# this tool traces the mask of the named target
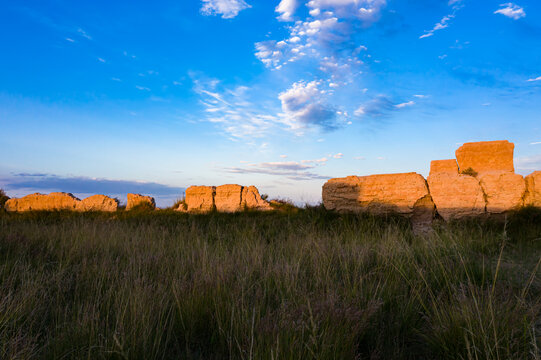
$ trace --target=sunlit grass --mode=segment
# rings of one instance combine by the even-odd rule
[[[540,359],[541,338],[541,213],[529,208],[501,223],[474,221],[437,225],[434,232],[425,237],[414,236],[408,223],[396,217],[338,216],[316,207],[297,211],[227,214],[189,215],[170,211],[139,211],[104,214],[54,213],[0,214],[0,358],[86,358],[151,359],[155,358],[226,359]]]

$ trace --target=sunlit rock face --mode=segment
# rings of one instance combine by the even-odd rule
[[[236,212],[242,210],[242,198],[243,188],[241,185],[231,184],[226,185],[217,186],[214,198],[215,205],[217,212]]]
[[[189,212],[198,212],[202,213],[211,211],[214,209],[219,212],[237,212],[247,209],[263,211],[273,209],[268,202],[262,199],[256,187],[251,185],[247,187],[235,184],[228,184],[215,187],[213,186],[191,186],[186,190],[185,197],[186,210]],[[182,206],[178,211],[185,211]]]
[[[88,197],[79,202],[77,209],[79,211],[99,211],[112,212],[117,211],[118,206],[118,202],[117,200],[104,195],[95,195]]]
[[[466,217],[478,216],[484,214],[486,205],[484,194],[478,179],[472,176],[459,174],[439,173],[433,173],[427,179],[429,190],[439,215],[445,220],[460,219]]]
[[[69,193],[58,192],[54,192],[46,195],[37,193],[28,195],[21,198],[13,198],[8,200],[5,205],[6,211],[15,211],[19,212],[30,211],[42,211],[65,210],[77,210],[80,202],[80,200]]]
[[[126,210],[130,210],[137,206],[141,205],[145,205],[153,209],[155,208],[155,201],[153,197],[136,194],[128,193],[127,196],[127,201]]]
[[[399,174],[391,174],[364,176],[353,176],[331,179],[324,184],[322,193],[323,203],[326,209],[341,212],[370,212],[376,214],[381,214],[396,213],[410,216],[413,214],[415,205],[417,201],[429,195],[425,179],[421,175],[414,173],[403,173]]]
[[[443,174],[441,173],[454,175],[459,174],[457,161],[454,159],[448,159],[446,160],[435,160],[431,161],[430,170],[430,175],[439,174]]]
[[[242,196],[242,208],[257,210],[261,211],[272,210],[270,203],[262,199],[257,188],[254,186],[250,186],[246,187],[243,187]]]
[[[526,189],[526,184],[524,179],[521,175],[508,172],[497,172],[493,173],[489,173],[479,176],[481,186],[485,195],[486,203],[486,211],[490,214],[500,214],[512,210],[518,209],[524,205],[524,197]]]
[[[470,169],[480,175],[489,172],[509,172],[514,173],[513,155],[514,151],[514,144],[506,140],[501,141],[491,141],[466,143],[457,149],[455,153],[459,169],[461,173]]]
[[[541,171],[537,171],[525,177],[526,187],[526,192],[524,202],[526,206],[532,206],[541,207]]]
[[[213,210],[215,205],[214,202],[214,196],[216,189],[214,186],[191,186],[186,189],[185,194],[185,202],[187,207],[187,211],[192,212],[209,212]]]

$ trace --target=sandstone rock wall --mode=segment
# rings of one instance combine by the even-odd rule
[[[81,201],[70,193],[56,192],[48,194],[41,194],[39,193],[31,194],[21,198],[14,198],[7,201],[5,205],[6,210],[14,212],[37,211],[55,211],[60,210],[83,211],[116,211],[118,204],[116,200],[103,195],[93,195]]]
[[[532,206],[541,207],[541,171],[537,171],[525,177],[526,188],[526,192],[524,202],[526,206]]]
[[[262,199],[256,187],[252,186],[246,187],[235,184],[228,184],[215,187],[213,186],[192,186],[186,189],[185,196],[186,211],[203,213],[212,211],[214,209],[220,212],[238,212],[244,209],[265,210],[270,210],[272,209],[269,203]],[[184,208],[179,208],[178,211],[184,211]]]
[[[147,206],[152,209],[155,209],[155,200],[153,197],[141,195],[142,194],[136,194],[128,193],[127,196],[127,201],[126,210],[130,210],[137,206],[138,206],[142,205]]]
[[[464,144],[456,152],[456,159],[440,160],[432,161],[429,175],[423,189],[424,179],[415,173],[365,176],[361,177],[353,176],[331,179],[323,185],[322,194],[325,208],[342,212],[362,212],[366,211],[377,214],[383,214],[392,212],[406,215],[420,222],[426,222],[436,213],[446,220],[459,219],[466,217],[503,214],[526,205],[541,206],[541,171],[534,172],[525,178],[514,172],[513,158],[514,144],[507,141],[491,141]]]
[[[414,208],[417,201],[429,195],[425,179],[421,175],[414,173],[405,173],[401,174],[391,174],[364,176],[360,177],[354,176],[344,178],[330,179],[323,187],[323,191],[322,195],[325,208],[342,212],[369,212],[377,214],[383,214],[393,212],[410,216],[413,214]]]
[[[82,211],[99,211],[112,212],[117,211],[118,205],[118,200],[108,197],[104,195],[93,195],[82,200],[78,205],[77,210]]]
[[[487,172],[514,172],[513,158],[514,148],[514,144],[504,139],[504,141],[490,141],[466,143],[457,149],[455,153],[460,173],[471,168],[480,175]]]

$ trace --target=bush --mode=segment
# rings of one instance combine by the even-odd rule
[[[472,168],[470,167],[466,169],[462,171],[461,170],[461,174],[468,175],[473,177],[477,177],[478,173]]]
[[[0,189],[0,208],[3,208],[5,204],[10,198],[8,197],[3,189]]]

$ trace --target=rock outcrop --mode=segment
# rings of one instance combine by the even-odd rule
[[[480,175],[487,172],[514,172],[513,158],[514,148],[514,144],[504,139],[504,141],[490,141],[466,143],[457,149],[455,153],[459,169],[461,173],[470,169]]]
[[[429,224],[436,211],[444,220],[450,220],[476,216],[504,214],[526,205],[541,206],[541,170],[524,177],[514,173],[513,156],[514,144],[507,141],[488,141],[490,142],[467,143],[461,146],[456,152],[456,159],[431,161],[430,173],[427,179],[428,190],[421,176],[413,173],[405,174],[377,175],[359,177],[355,176],[331,179],[323,186],[323,203],[327,209],[342,212],[368,212],[379,214],[392,212],[405,215],[411,218],[414,224]]]
[[[481,186],[485,195],[486,203],[486,212],[490,214],[500,214],[512,210],[518,209],[524,205],[524,197],[526,189],[525,179],[520,175],[508,172],[496,172],[492,173],[486,173],[483,175],[479,176]]]
[[[246,187],[243,187],[242,196],[242,208],[257,210],[261,211],[272,210],[270,203],[262,199],[257,188],[254,186],[250,186]]]
[[[186,189],[185,194],[185,201],[187,208],[187,212],[199,212],[203,213],[212,211],[215,206],[214,201],[214,197],[216,189],[214,186],[191,186]]]
[[[483,191],[477,179],[472,176],[460,174],[438,173],[431,173],[427,179],[429,190],[439,215],[445,220],[460,219],[466,217],[479,216],[485,212],[485,200]]]
[[[243,207],[242,200],[243,188],[241,185],[233,184],[229,184],[227,185],[223,185],[216,187],[214,199],[215,207],[218,212],[234,212],[241,211]]]
[[[155,209],[155,201],[153,197],[136,194],[128,193],[127,196],[127,203],[125,211],[126,210],[130,210],[137,206],[145,206],[151,209]]]
[[[391,174],[364,176],[351,176],[343,178],[330,179],[323,187],[323,203],[326,209],[341,212],[370,212],[376,214],[396,213],[409,216],[413,216],[415,205],[418,201],[426,197],[425,202],[428,201],[429,194],[425,179],[421,175],[414,173],[404,173],[400,174]]]
[[[66,210],[78,210],[80,200],[69,193],[58,192],[54,192],[47,195],[38,193],[28,195],[21,198],[15,198],[9,199],[5,204],[6,211],[15,211],[19,212],[30,211],[43,211]]]
[[[97,211],[112,212],[117,211],[118,206],[118,202],[117,200],[104,195],[94,195],[84,199],[78,203],[77,208],[78,211]]]
[[[185,190],[185,198],[186,210],[182,208],[177,209],[180,211],[197,212],[202,213],[209,212],[215,209],[220,212],[237,212],[246,209],[259,210],[261,211],[273,209],[268,202],[262,199],[256,187],[254,186],[245,187],[237,184],[228,184],[215,187],[213,186],[192,186]]]
[[[526,189],[526,193],[524,199],[524,206],[532,206],[541,207],[541,171],[537,171],[525,177]]]
[[[431,161],[430,170],[430,175],[436,174],[440,174],[442,173],[455,175],[459,173],[457,161],[454,159],[449,159],[445,160],[435,160]]]

